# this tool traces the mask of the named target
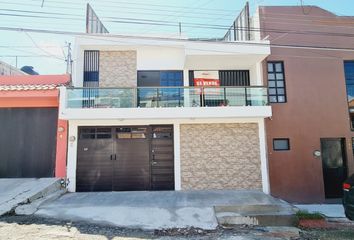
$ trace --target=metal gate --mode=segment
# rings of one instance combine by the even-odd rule
[[[117,126],[115,127],[80,127],[79,132],[76,186],[77,191],[128,191],[151,190],[174,190],[173,149],[173,130],[172,126]]]
[[[58,117],[58,112],[57,108],[2,108],[0,112],[1,133],[0,136],[0,178],[31,178],[54,177],[56,149],[56,136]]]

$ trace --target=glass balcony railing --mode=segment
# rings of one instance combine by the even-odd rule
[[[67,88],[67,98],[66,107],[70,108],[155,108],[164,107],[162,108],[173,107],[210,107],[233,106],[264,106],[268,105],[268,101],[267,88],[263,87],[139,87],[135,88]]]

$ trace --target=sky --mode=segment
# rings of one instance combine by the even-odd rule
[[[191,28],[186,25],[193,23],[206,26],[213,25],[231,26],[234,19],[245,4],[246,0],[124,0],[45,0],[42,7],[42,0],[0,0],[0,27],[29,28],[33,29],[56,30],[75,32],[85,32],[85,24],[86,2],[90,3],[109,31],[116,34],[178,34],[179,30],[178,23],[181,22],[182,33],[189,37],[203,37],[214,38],[221,37],[225,34],[225,30],[221,29]],[[0,60],[8,63],[19,68],[26,65],[33,66],[34,70],[42,74],[63,74],[66,70],[65,56],[67,55],[68,43],[74,47],[74,36],[68,35],[42,34],[28,32],[0,31]],[[354,0],[303,0],[304,5],[316,5],[341,16],[354,16]],[[301,0],[249,0],[251,15],[255,12],[256,6],[263,5],[300,5]],[[131,19],[142,19],[156,21],[162,21],[170,26],[153,26],[149,24],[133,24]],[[130,21],[124,24],[120,21]]]

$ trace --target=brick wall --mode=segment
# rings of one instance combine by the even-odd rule
[[[137,87],[137,60],[136,51],[100,51],[99,74],[99,87]]]
[[[233,123],[231,124],[197,124],[181,125],[180,129],[181,147],[181,173],[182,189],[185,190],[191,189],[195,190],[208,189],[262,189],[261,168],[258,126],[256,123]]]

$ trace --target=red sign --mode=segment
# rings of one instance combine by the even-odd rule
[[[218,87],[220,86],[220,82],[219,79],[208,79],[198,78],[194,78],[194,86],[199,87],[207,86],[208,87],[214,87],[212,86]]]
[[[219,89],[214,89],[213,87],[217,88],[220,86],[219,73],[218,71],[195,71],[194,74],[194,86],[197,87],[206,87],[206,89],[204,89],[204,94],[217,94],[219,93]],[[200,89],[197,89],[197,91],[200,95],[201,93]],[[210,87],[210,89],[207,88]]]

